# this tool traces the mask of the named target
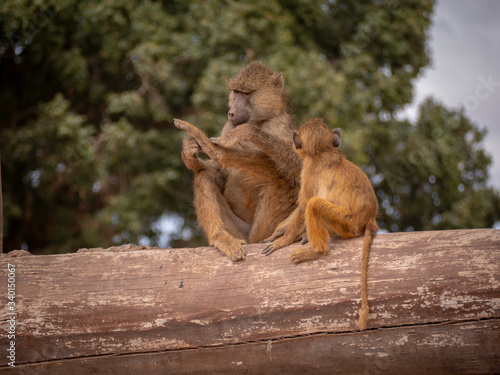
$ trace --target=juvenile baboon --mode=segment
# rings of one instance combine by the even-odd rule
[[[187,167],[195,171],[194,186],[194,204],[199,225],[205,233],[209,242],[235,261],[244,259],[245,253],[242,246],[247,243],[257,243],[272,234],[277,225],[287,217],[295,208],[299,188],[301,163],[300,159],[294,151],[292,137],[294,126],[287,104],[283,76],[274,72],[260,62],[252,62],[225,83],[230,91],[228,121],[224,127],[219,138],[215,143],[227,143],[233,152],[226,152],[222,158],[206,149],[204,151],[212,160],[199,159],[200,146],[196,140],[191,137],[184,140],[182,158]],[[254,168],[247,168],[249,160],[260,161]],[[259,168],[264,168],[269,171],[264,178],[258,172]],[[239,136],[233,141],[232,134]]]
[[[362,304],[358,325],[361,330],[365,329],[369,310],[367,295],[367,280],[368,258],[371,245],[378,228],[376,220],[378,212],[378,204],[375,194],[368,178],[359,168],[347,160],[333,145],[338,135],[320,119],[313,119],[302,125],[293,137],[296,150],[303,162],[301,177],[302,182],[298,200],[298,207],[281,237],[277,234],[275,240],[262,251],[267,255],[293,242],[306,224],[307,236],[310,244],[293,251],[291,258],[294,263],[299,263],[307,260],[316,259],[328,253],[328,234],[337,234],[345,238],[350,238],[364,234],[361,268],[361,296]]]

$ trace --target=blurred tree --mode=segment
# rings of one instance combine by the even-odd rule
[[[488,170],[491,160],[481,147],[481,142],[486,134],[464,116],[463,110],[450,110],[434,100],[429,98],[421,105],[415,126],[405,121],[391,121],[390,129],[374,127],[370,130],[374,139],[380,139],[380,142],[373,142],[369,145],[370,153],[377,156],[370,168],[369,172],[383,211],[382,227],[390,231],[490,227],[500,219],[500,195],[488,185]]]
[[[433,0],[385,1],[260,0],[248,1],[215,0],[167,1],[162,2],[113,0],[96,1],[54,0],[46,2],[4,0],[0,5],[0,133],[4,194],[5,250],[26,246],[32,252],[68,252],[82,247],[105,246],[125,242],[160,243],[160,217],[169,217],[178,229],[171,239],[175,245],[192,236],[191,245],[201,244],[192,207],[191,176],[180,159],[182,133],[173,127],[172,117],[183,117],[215,136],[225,122],[227,94],[224,81],[239,70],[244,62],[257,58],[285,74],[297,125],[314,116],[324,117],[329,125],[342,127],[344,136],[343,151],[370,175],[384,212],[380,224],[389,230],[490,226],[498,219],[499,195],[487,187],[489,159],[479,145],[484,134],[459,111],[450,111],[431,101],[424,104],[416,125],[394,119],[394,114],[412,100],[412,81],[429,62],[425,45],[433,7]]]

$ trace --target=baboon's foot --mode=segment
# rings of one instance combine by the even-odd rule
[[[233,237],[227,233],[221,234],[216,237],[213,242],[213,245],[229,257],[234,261],[244,260],[246,256],[246,253],[243,247],[247,243],[243,240],[238,238]]]
[[[178,119],[174,119],[174,125],[179,129],[187,131],[188,133],[194,131],[198,130],[195,126],[185,121]]]
[[[319,258],[323,255],[321,252],[313,251],[313,249],[309,246],[305,246],[307,247],[302,247],[294,251],[291,256],[291,259],[293,263],[299,263],[310,260],[314,260]]]

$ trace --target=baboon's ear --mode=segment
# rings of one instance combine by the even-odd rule
[[[332,130],[333,136],[333,146],[335,147],[339,147],[341,143],[341,130],[340,128],[336,128]]]
[[[284,78],[282,73],[277,73],[275,77],[275,84],[278,89],[283,90],[285,85]]]
[[[293,133],[293,141],[296,149],[301,149],[302,147],[302,145],[300,139],[298,135],[294,130]]]

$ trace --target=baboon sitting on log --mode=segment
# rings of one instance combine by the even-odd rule
[[[260,62],[253,62],[246,66],[236,75],[227,81],[227,86],[230,91],[228,118],[217,143],[230,145],[231,152],[225,152],[222,158],[203,149],[212,160],[205,160],[198,157],[201,147],[193,137],[185,138],[183,145],[182,158],[187,167],[195,171],[194,184],[194,204],[199,225],[206,235],[210,244],[216,247],[235,261],[245,259],[245,252],[242,246],[248,243],[258,243],[271,235],[279,224],[290,215],[295,208],[300,184],[301,160],[294,151],[293,142],[294,124],[287,105],[287,97],[284,91],[284,80],[282,74],[277,74]],[[251,165],[253,161],[269,172],[262,174],[257,164]],[[181,121],[176,120],[176,126],[180,127]]]
[[[378,212],[378,202],[370,181],[360,168],[351,163],[337,150],[340,133],[339,129],[332,130],[320,119],[312,119],[300,127],[293,137],[297,152],[303,161],[301,176],[302,183],[298,200],[298,208],[284,230],[277,231],[272,237],[273,242],[264,249],[263,253],[268,255],[280,248],[293,243],[297,236],[307,227],[307,235],[310,245],[297,249],[292,254],[292,261],[297,263],[318,258],[328,253],[328,234],[337,234],[344,238],[352,238],[364,234],[361,267],[361,294],[362,306],[358,323],[360,329],[365,329],[368,314],[367,279],[369,251],[378,229],[376,219]]]

